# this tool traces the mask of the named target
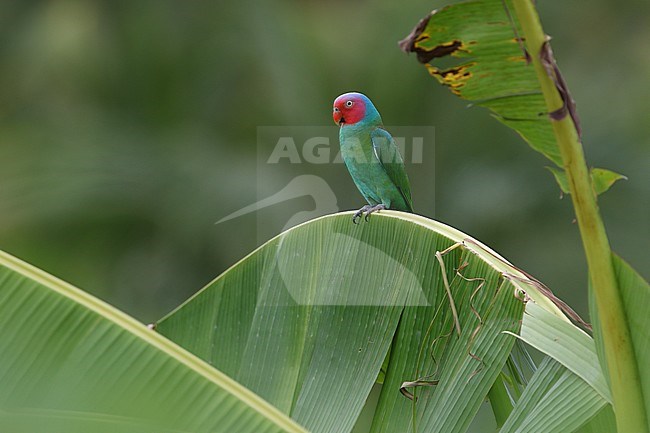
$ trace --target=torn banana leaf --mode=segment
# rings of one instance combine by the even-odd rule
[[[510,1],[498,0],[477,0],[450,5],[434,11],[424,18],[405,39],[400,42],[400,47],[407,53],[415,53],[419,62],[424,64],[432,76],[458,96],[478,106],[488,108],[499,121],[513,129],[534,149],[562,168],[563,164],[551,122],[553,118],[570,114],[579,133],[580,129],[575,107],[549,49],[544,52],[552,58],[546,60],[566,104],[559,112],[548,113],[537,76],[523,43],[521,30]],[[621,175],[599,168],[598,178],[594,180],[594,190],[598,193],[606,191]],[[455,60],[453,66],[443,67],[436,64],[443,58]]]
[[[516,131],[535,149],[561,167],[562,161],[535,71],[529,61],[520,36],[521,32],[514,16],[506,7],[510,3],[499,0],[480,0],[451,5],[435,11],[423,19],[408,37],[399,43],[405,52],[415,52],[420,63],[424,63],[431,75],[461,98],[490,109],[496,118]],[[459,60],[453,67],[441,68],[434,65],[434,60],[449,56]]]

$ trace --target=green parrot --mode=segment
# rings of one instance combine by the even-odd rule
[[[341,155],[355,184],[368,203],[353,215],[354,224],[365,213],[366,222],[371,213],[385,209],[413,212],[413,208],[409,182],[402,159],[394,139],[383,127],[382,120],[378,111],[368,97],[360,93],[350,92],[336,98],[333,105],[333,118],[336,124],[340,126],[340,141]]]

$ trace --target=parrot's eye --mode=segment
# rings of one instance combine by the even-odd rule
[[[348,107],[348,108],[353,106],[353,101],[349,100],[347,101],[346,102],[346,107]]]

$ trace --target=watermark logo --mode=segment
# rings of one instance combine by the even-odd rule
[[[336,126],[322,127],[309,126],[303,127],[258,127],[257,142],[257,182],[258,200],[221,218],[217,223],[222,223],[247,214],[269,208],[274,209],[277,214],[284,214],[282,226],[274,225],[274,229],[281,231],[318,216],[339,211],[343,208],[355,209],[364,205],[365,201],[352,182],[341,155],[338,133],[340,129]],[[404,161],[412,183],[412,192],[415,186],[411,180],[419,177],[414,175],[425,162],[430,173],[434,168],[435,129],[429,126],[405,127],[386,127],[392,134],[398,150],[391,155],[382,155],[383,161]],[[278,206],[283,203],[288,203],[301,197],[308,197],[313,204],[308,210],[297,210],[290,206]],[[355,163],[380,163],[377,158],[364,152],[354,153]],[[428,185],[427,190],[431,190],[432,185]],[[381,137],[376,140],[386,139]]]
[[[299,164],[303,163],[310,164],[344,164],[339,147],[338,137],[333,144],[331,137],[325,136],[316,136],[307,138],[302,142],[296,142],[296,138],[292,136],[279,136],[266,162],[268,164],[279,164],[285,162],[291,164]],[[407,137],[401,136],[393,137],[397,146],[397,149],[404,160],[414,164],[421,164],[423,160],[424,136],[419,136],[409,137],[410,140],[407,147]],[[397,161],[397,153],[391,157],[393,161]],[[359,162],[369,163],[372,162],[365,159]],[[387,140],[383,136],[376,139],[379,140]]]
[[[336,213],[339,209],[337,203],[336,195],[327,182],[321,177],[313,175],[298,175],[290,180],[282,189],[275,193],[226,216],[217,222],[217,224],[231,220],[262,209],[276,205],[298,198],[306,196],[313,198],[317,206],[312,210],[302,211],[291,216],[281,229],[283,231],[307,220],[330,213]]]

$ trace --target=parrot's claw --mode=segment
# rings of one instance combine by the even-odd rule
[[[359,224],[357,220],[362,217],[364,213],[368,212],[372,207],[371,205],[365,205],[354,214],[352,218],[352,222],[355,224]]]
[[[386,209],[386,206],[383,204],[379,204],[374,206],[370,205],[365,205],[354,214],[352,220],[354,224],[358,224],[358,219],[364,216],[364,220],[368,223],[370,214]],[[365,217],[364,215],[365,212]]]
[[[368,221],[369,221],[369,217],[371,213],[377,212],[381,210],[385,210],[386,208],[387,207],[383,204],[379,204],[374,206],[373,206],[368,209],[365,216],[365,220]]]

